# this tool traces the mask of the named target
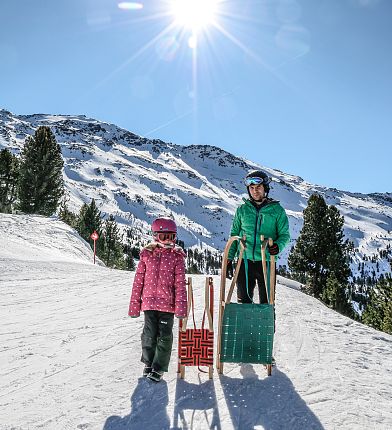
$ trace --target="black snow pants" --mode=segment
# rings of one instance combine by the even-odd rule
[[[263,273],[262,261],[256,261],[248,260],[248,289],[246,283],[246,278],[244,261],[241,262],[241,264],[237,280],[237,303],[252,303],[253,299],[254,291],[257,282],[260,303],[264,304],[268,303],[267,293],[266,291]],[[276,315],[274,310],[274,333],[275,331],[275,325]]]
[[[153,310],[144,311],[144,328],[141,336],[142,346],[142,355],[141,360],[146,366],[150,366],[155,370],[167,372],[171,354],[173,341],[173,335],[172,331],[174,322],[174,314],[172,313],[157,311]]]
[[[247,260],[248,266],[248,289],[246,283],[246,277],[244,259],[241,264],[237,280],[237,303],[252,303],[253,299],[254,291],[257,282],[260,303],[268,303],[263,273],[262,261],[257,261]]]

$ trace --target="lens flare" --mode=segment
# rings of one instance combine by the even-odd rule
[[[188,46],[192,49],[196,49],[197,45],[197,37],[194,35],[193,35],[189,37],[188,42]]]
[[[169,62],[175,59],[177,53],[180,47],[178,42],[175,37],[171,36],[167,36],[169,37],[164,37],[159,39],[157,42],[155,49],[158,56],[161,59]]]
[[[127,10],[139,10],[143,8],[143,4],[142,3],[132,2],[121,2],[118,4],[118,8],[120,9]]]

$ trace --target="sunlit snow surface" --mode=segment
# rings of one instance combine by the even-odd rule
[[[328,309],[318,301],[298,291],[296,283],[279,278],[276,301],[277,323],[274,352],[277,363],[270,378],[262,365],[225,364],[223,376],[215,374],[212,380],[195,368],[187,368],[185,381],[177,380],[177,322],[171,365],[162,383],[154,384],[141,378],[140,341],[143,319],[131,319],[127,317],[128,302],[134,273],[112,270],[92,265],[92,253],[70,228],[58,221],[41,217],[0,215],[0,292],[1,296],[0,355],[1,372],[0,385],[0,429],[102,429],[106,430],[143,429],[299,429],[392,429],[392,337],[352,321]],[[199,325],[201,320],[204,276],[192,276],[197,306],[196,320]],[[219,278],[214,276],[215,294],[215,330],[217,317]]]

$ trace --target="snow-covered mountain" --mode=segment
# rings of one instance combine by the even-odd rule
[[[331,310],[317,300],[298,291],[294,282],[278,277],[276,300],[276,333],[274,343],[274,355],[277,364],[269,378],[263,365],[225,363],[223,375],[214,374],[213,381],[195,367],[187,368],[184,381],[177,379],[177,321],[175,326],[172,359],[163,381],[155,385],[142,377],[140,336],[144,318],[133,319],[126,317],[134,273],[92,265],[92,251],[68,226],[54,219],[37,216],[0,214],[0,292],[1,296],[0,353],[0,429],[85,430],[167,430],[182,429],[249,430],[253,429],[328,430],[388,430],[392,428],[392,336],[362,325]],[[205,276],[192,276],[196,309],[196,323],[200,327],[202,317]],[[219,300],[219,278],[214,275],[215,295],[214,329],[217,334],[217,304]]]
[[[362,194],[342,191],[311,184],[296,176],[237,157],[217,147],[202,145],[182,146],[144,138],[111,124],[82,116],[46,115],[15,115],[5,110],[0,110],[0,148],[6,147],[19,154],[27,135],[32,135],[37,127],[43,125],[50,126],[61,146],[65,164],[65,182],[70,198],[70,208],[77,212],[83,203],[95,198],[102,212],[114,214],[120,225],[130,225],[137,230],[146,231],[151,220],[158,215],[173,215],[179,226],[179,238],[184,240],[186,246],[201,245],[222,250],[229,233],[232,217],[244,194],[243,178],[249,170],[261,168],[269,173],[273,180],[271,196],[281,201],[289,216],[293,244],[303,224],[302,211],[306,207],[308,197],[314,192],[320,192],[329,204],[335,204],[345,219],[345,233],[354,243],[357,250],[352,267],[355,273],[358,264],[364,260],[369,274],[374,270],[377,275],[391,270],[388,260],[392,255],[392,193]],[[290,246],[279,261],[285,265]],[[384,258],[379,257],[384,250]]]

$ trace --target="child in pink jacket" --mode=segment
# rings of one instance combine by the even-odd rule
[[[143,375],[154,381],[159,382],[164,372],[168,370],[172,347],[174,315],[178,318],[184,318],[187,313],[187,298],[185,274],[185,254],[181,248],[175,244],[177,231],[177,226],[172,219],[158,218],[152,224],[152,229],[154,241],[145,247],[140,254],[140,259],[135,275],[128,314],[132,317],[140,317],[140,311],[144,311],[144,328],[141,336],[142,346],[142,355],[141,360],[145,365]]]

